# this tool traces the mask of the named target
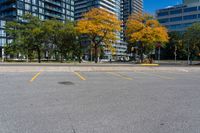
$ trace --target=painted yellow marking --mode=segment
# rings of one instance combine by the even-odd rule
[[[159,75],[160,74],[150,73],[152,74],[143,72],[137,72],[140,73],[151,76],[155,76],[162,79],[173,80],[175,79],[170,77]]]
[[[120,77],[127,80],[133,80],[133,79],[125,75],[123,75],[118,73],[110,72],[106,72],[108,73],[115,76]]]
[[[74,74],[82,80],[86,80],[87,79],[78,72],[74,72]]]
[[[41,73],[42,72],[38,72],[38,73],[34,75],[30,81],[31,82],[33,82]]]

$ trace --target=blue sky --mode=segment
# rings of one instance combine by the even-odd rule
[[[155,12],[155,10],[167,7],[168,6],[170,6],[180,4],[182,3],[182,0],[144,0],[144,11],[149,13],[154,14]]]

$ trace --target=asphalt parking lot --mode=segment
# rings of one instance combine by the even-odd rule
[[[18,72],[12,72],[8,73],[4,72],[0,72],[0,133],[200,133],[200,72],[180,72],[160,71],[136,72],[132,71],[128,72],[47,72],[39,71],[37,72],[28,72],[24,73]]]

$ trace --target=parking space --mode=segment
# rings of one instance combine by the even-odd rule
[[[187,132],[198,133],[200,130],[200,121],[199,117],[200,113],[200,102],[199,76],[200,72],[185,72],[179,71],[175,72],[165,71],[133,71],[111,72],[55,72],[37,71],[39,72],[19,73],[0,73],[0,132],[5,133],[41,133],[90,133],[130,133],[134,132],[139,133],[170,133],[168,132],[179,133]]]

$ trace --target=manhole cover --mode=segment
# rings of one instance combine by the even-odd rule
[[[74,83],[69,81],[64,81],[62,82],[58,82],[59,84],[66,85],[74,85]]]

